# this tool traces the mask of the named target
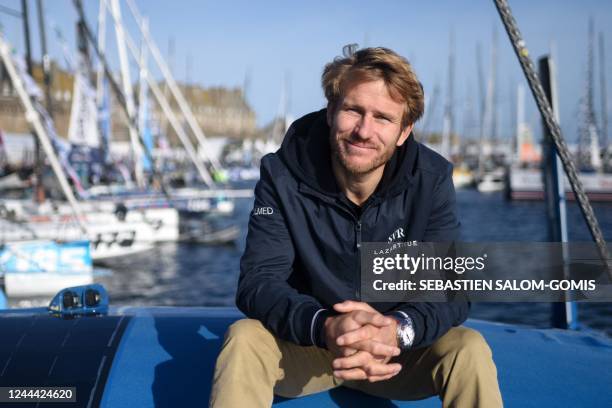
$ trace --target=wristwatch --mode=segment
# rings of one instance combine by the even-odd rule
[[[398,345],[402,351],[411,348],[414,342],[415,336],[414,326],[412,319],[408,316],[402,313],[402,317],[395,315],[394,316],[397,322],[397,339]]]

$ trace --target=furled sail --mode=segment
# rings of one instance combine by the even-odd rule
[[[81,61],[75,73],[74,89],[68,133],[68,139],[72,145],[86,146],[92,148],[100,148],[100,138],[98,132],[98,115],[95,96],[95,91],[89,83],[86,74],[85,64]]]

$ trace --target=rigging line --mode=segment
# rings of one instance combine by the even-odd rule
[[[0,12],[5,14],[8,15],[21,19],[23,18],[23,14],[22,12],[3,5],[0,5]]]
[[[612,264],[606,244],[598,222],[578,175],[560,128],[555,118],[554,114],[535,69],[525,42],[522,37],[519,29],[506,0],[494,0],[494,2],[530,87],[541,115],[550,134],[563,167],[590,232],[597,246],[600,257],[605,266],[609,276],[612,280]]]

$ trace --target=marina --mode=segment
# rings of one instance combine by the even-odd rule
[[[210,396],[215,364],[225,336],[246,313],[239,286],[247,266],[270,278],[243,258],[248,251],[270,251],[271,277],[289,256],[294,263],[284,277],[292,283],[308,255],[300,258],[310,235],[335,233],[333,241],[313,244],[330,266],[340,254],[334,240],[351,242],[359,259],[345,258],[333,267],[358,269],[348,284],[334,274],[331,298],[340,296],[346,285],[357,301],[362,301],[362,236],[375,236],[362,217],[368,209],[382,225],[392,215],[383,212],[382,200],[400,194],[379,183],[371,200],[357,204],[347,195],[329,197],[295,175],[304,168],[303,156],[282,156],[286,142],[302,130],[296,118],[323,106],[297,107],[310,91],[298,85],[304,95],[292,95],[290,72],[276,73],[276,84],[251,90],[250,67],[240,87],[193,79],[192,56],[186,56],[184,78],[176,68],[174,39],[169,39],[167,53],[158,42],[170,23],[159,20],[159,5],[133,0],[65,1],[59,25],[51,2],[24,0],[0,6],[0,12],[16,20],[0,30],[0,347],[0,386],[67,387],[77,406],[205,406]],[[495,30],[478,31],[475,67],[471,44],[468,70],[465,38],[453,29],[443,29],[449,44],[437,56],[444,82],[425,73],[418,84],[424,94],[425,116],[406,133],[422,155],[448,164],[445,206],[459,222],[457,243],[502,243],[590,243],[597,258],[571,259],[564,248],[558,266],[567,279],[554,283],[564,302],[471,302],[465,327],[478,331],[492,350],[505,406],[609,406],[612,396],[606,389],[612,378],[607,367],[612,363],[612,299],[576,301],[568,293],[595,291],[595,284],[612,280],[609,251],[612,240],[612,145],[608,137],[606,37],[610,31],[604,19],[584,18],[574,35],[584,69],[570,80],[583,84],[568,95],[562,42],[537,57],[525,47],[534,38],[531,24],[524,39],[506,0],[494,0]],[[407,402],[341,387],[296,398],[274,397],[273,406],[440,406],[436,397]],[[537,291],[551,284],[542,280],[460,280],[420,280],[426,290],[445,292],[472,290]],[[301,229],[282,221],[291,214],[274,200],[324,220]],[[415,195],[428,178],[419,174],[405,184],[412,197],[403,206],[409,214],[420,203]],[[391,243],[418,245],[403,234],[413,226],[404,223],[381,235]],[[265,314],[272,314],[281,302],[290,311],[292,299],[281,299],[257,286],[261,302],[275,302]],[[271,223],[277,234],[256,250],[251,235],[269,227],[261,220]],[[315,156],[313,175],[329,169],[308,144],[299,144],[295,150]],[[258,93],[273,94],[277,111],[262,116]],[[375,290],[406,291],[412,281],[380,282]],[[343,41],[332,53],[351,58],[360,46]],[[217,45],[258,63],[242,42],[239,52],[219,38]],[[560,113],[579,92],[570,127]],[[317,315],[326,308],[313,311],[308,345],[316,346]],[[419,72],[426,71],[425,51],[408,57]],[[569,280],[572,261],[587,270],[584,280]],[[296,197],[281,198],[278,180],[295,186]],[[341,207],[339,220],[327,219],[326,210]],[[310,210],[296,194],[319,200]],[[216,58],[206,39],[201,45],[210,61]],[[427,206],[432,220],[439,209],[433,199]],[[206,66],[199,75],[215,76],[218,68]],[[481,42],[486,40],[489,62],[485,64]],[[278,254],[286,241],[291,243],[291,253]],[[206,62],[230,67],[235,60]],[[275,172],[279,156],[287,172]],[[339,192],[340,180],[324,180]],[[440,201],[442,180],[432,190]],[[181,42],[194,44],[176,27]],[[311,296],[291,286],[297,297]],[[397,153],[386,158],[396,167]],[[399,134],[392,147],[400,152]],[[425,166],[425,175],[439,170]],[[377,116],[376,127],[387,120]]]

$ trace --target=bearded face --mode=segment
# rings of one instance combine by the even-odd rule
[[[335,158],[349,175],[364,175],[372,172],[384,165],[392,156],[396,148],[404,143],[410,133],[412,125],[402,129],[401,122],[404,111],[404,104],[392,98],[383,79],[355,84],[350,87],[332,112],[328,111],[328,122],[330,126],[331,147]]]

